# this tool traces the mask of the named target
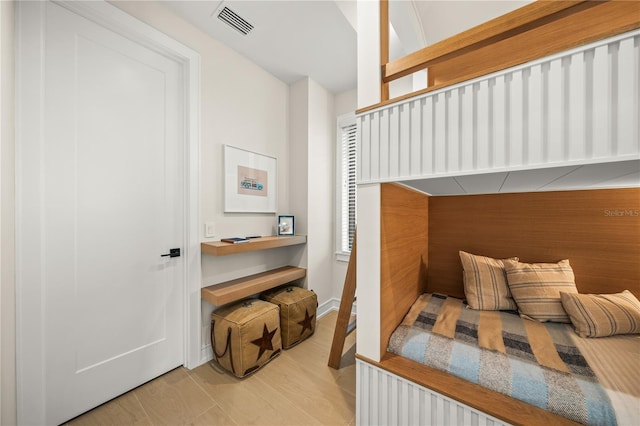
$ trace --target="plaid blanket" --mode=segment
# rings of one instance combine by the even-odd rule
[[[595,375],[570,337],[573,331],[567,324],[543,323],[520,318],[516,312],[467,310],[462,300],[435,294],[424,294],[418,299],[401,324],[391,336],[388,351],[451,374],[578,422],[590,425],[616,425],[616,418],[608,396],[597,380]]]

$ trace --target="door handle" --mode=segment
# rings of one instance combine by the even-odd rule
[[[179,248],[172,248],[169,253],[165,254],[162,254],[161,257],[170,257],[172,258],[181,256],[181,249]]]

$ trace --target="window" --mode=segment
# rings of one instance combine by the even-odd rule
[[[356,210],[357,206],[356,185],[356,155],[357,125],[355,115],[352,113],[338,117],[337,134],[337,143],[338,205],[338,215],[337,222],[338,226],[337,245],[337,259],[347,261],[351,252],[356,226]]]

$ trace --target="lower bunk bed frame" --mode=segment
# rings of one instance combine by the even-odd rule
[[[380,184],[380,333],[379,362],[361,351],[357,355],[356,424],[367,425],[447,425],[451,424],[496,425],[511,424],[534,425],[541,424],[577,425],[573,421],[462,379],[388,352],[386,348],[389,338],[417,297],[427,291],[465,298],[458,250],[499,258],[518,256],[525,262],[554,262],[568,257],[576,275],[576,284],[580,293],[614,293],[629,289],[638,297],[640,277],[640,228],[635,214],[640,206],[640,188],[433,197],[398,184]],[[631,215],[614,218],[606,213],[615,207]],[[367,286],[358,284],[359,292]],[[511,219],[496,221],[496,217]],[[360,227],[359,238],[364,236]]]
[[[357,382],[356,417],[360,425],[510,425],[533,425],[537,424],[558,425],[577,425],[577,423],[544,410],[492,391],[464,380],[397,355],[387,352],[379,363],[357,355]]]

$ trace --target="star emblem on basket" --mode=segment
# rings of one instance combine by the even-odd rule
[[[272,340],[277,330],[276,327],[273,331],[269,331],[266,324],[264,324],[262,337],[251,341],[251,343],[259,347],[259,352],[256,361],[259,359],[266,350],[273,350]]]
[[[302,326],[302,330],[300,334],[301,335],[303,334],[306,329],[308,329],[313,332],[312,327],[312,323],[314,316],[314,315],[309,316],[308,310],[306,308],[305,310],[305,318],[297,323],[298,324]]]

